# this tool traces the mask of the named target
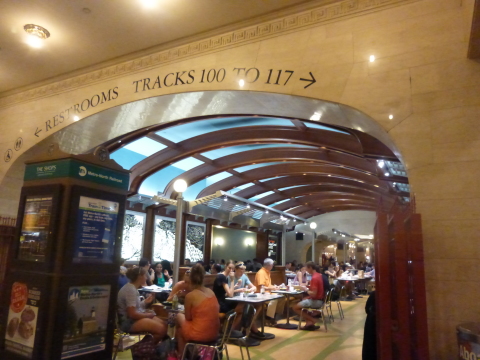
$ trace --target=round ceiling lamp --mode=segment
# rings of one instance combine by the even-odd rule
[[[175,181],[174,186],[173,186],[175,191],[179,193],[183,193],[187,188],[188,187],[186,181],[182,179],[179,179]]]
[[[309,226],[310,226],[311,229],[316,229],[317,225],[315,222],[311,222]]]
[[[33,24],[26,24],[24,27],[25,32],[29,35],[27,41],[28,45],[35,48],[40,48],[43,44],[43,40],[44,40],[50,37],[50,34],[48,30],[41,26]]]

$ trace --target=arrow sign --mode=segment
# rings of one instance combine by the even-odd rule
[[[306,81],[311,83],[307,85],[304,88],[304,89],[307,88],[316,82],[316,80],[313,75],[312,72],[309,72],[311,79],[300,78],[301,81]]]
[[[39,133],[43,130],[41,129],[39,129],[38,126],[35,132],[35,136],[39,137],[38,134]]]

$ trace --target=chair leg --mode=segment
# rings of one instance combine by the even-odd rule
[[[244,360],[244,358],[242,346],[239,346],[242,358],[242,360]]]
[[[298,330],[302,329],[301,328],[302,321],[303,315],[304,308],[303,310],[302,308],[299,316]]]
[[[337,305],[339,312],[341,321],[342,319],[343,321],[344,317],[343,308],[340,302],[338,301],[337,300]]]
[[[251,360],[250,353],[249,354],[249,349],[250,348],[246,347],[247,354],[248,356],[248,360]]]
[[[325,315],[323,310],[320,311],[322,316],[323,322],[325,329],[326,333],[327,331],[328,333],[327,326],[325,318]]]
[[[227,360],[229,360],[229,356],[227,344],[224,344],[224,348],[226,353],[226,356]]]

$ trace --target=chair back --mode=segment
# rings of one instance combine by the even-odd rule
[[[253,323],[256,311],[254,307],[249,304],[245,304],[242,319],[242,325],[245,331],[246,336],[248,337]]]
[[[233,324],[237,314],[234,310],[231,310],[225,314],[225,319],[224,321],[222,335],[220,341],[217,346],[218,346],[218,348],[222,349],[224,345],[229,338],[231,334],[231,332],[233,328]]]

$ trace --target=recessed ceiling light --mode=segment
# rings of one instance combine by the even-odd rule
[[[242,78],[240,81],[239,79],[239,86],[242,87],[244,86],[245,82]]]
[[[157,3],[157,0],[140,0],[140,1],[145,8],[152,8],[156,7]]]
[[[389,116],[390,121],[391,120],[393,119],[393,115],[391,113]]]
[[[370,55],[369,60],[371,61],[369,62],[374,62],[375,60],[375,56],[374,55]]]
[[[76,121],[80,120],[79,116],[75,116],[74,115],[73,120]]]

